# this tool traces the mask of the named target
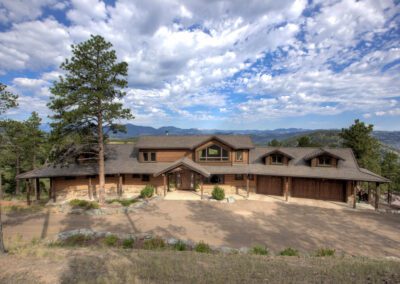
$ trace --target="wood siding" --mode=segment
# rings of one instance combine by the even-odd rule
[[[291,192],[291,196],[296,197],[316,199],[323,200],[342,201],[346,201],[346,182],[338,180],[324,180],[320,179],[300,178],[293,178]]]
[[[257,193],[261,194],[282,196],[283,194],[283,178],[281,177],[267,176],[258,176],[257,181]]]
[[[193,159],[193,155],[191,151],[187,150],[171,150],[165,149],[167,150],[144,150],[139,152],[139,162],[146,162],[143,158],[143,152],[155,152],[156,154],[156,162],[173,162],[184,157],[188,158],[192,160]]]

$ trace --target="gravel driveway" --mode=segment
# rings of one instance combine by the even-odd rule
[[[25,239],[54,237],[58,232],[80,228],[89,228],[100,231],[121,232],[150,232],[154,234],[197,241],[202,240],[212,245],[236,247],[249,246],[256,244],[266,244],[274,253],[290,246],[304,252],[310,252],[321,247],[333,248],[350,254],[372,256],[393,256],[400,257],[400,216],[348,209],[327,208],[280,202],[248,201],[238,201],[232,204],[203,201],[185,201],[159,200],[151,202],[146,206],[134,213],[103,216],[69,215],[47,211],[28,215],[6,216],[5,229],[6,244],[20,236]]]

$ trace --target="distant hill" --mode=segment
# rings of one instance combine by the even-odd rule
[[[276,139],[283,142],[286,146],[296,146],[296,142],[298,138],[305,135],[310,136],[312,142],[323,145],[336,147],[340,146],[341,142],[338,133],[341,131],[336,129],[328,130],[315,130],[295,128],[268,130],[229,130],[207,129],[205,130],[193,128],[185,129],[172,126],[168,126],[157,128],[145,126],[141,126],[132,124],[127,124],[126,127],[127,132],[114,134],[110,137],[114,140],[134,140],[132,138],[148,135],[153,135],[157,136],[162,135],[185,135],[226,134],[249,135],[252,137],[254,143],[258,145],[264,145],[273,139]],[[372,134],[385,145],[383,146],[400,152],[400,131],[376,131]]]

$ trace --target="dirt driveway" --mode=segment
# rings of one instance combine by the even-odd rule
[[[311,252],[317,248],[324,247],[334,248],[349,254],[372,256],[395,256],[400,257],[400,216],[364,211],[355,211],[348,209],[337,209],[308,206],[280,202],[270,203],[259,201],[238,201],[232,204],[203,201],[184,201],[158,200],[150,203],[135,213],[103,216],[69,215],[57,213],[44,212],[27,215],[6,217],[5,230],[6,243],[20,236],[25,239],[54,237],[58,232],[79,228],[90,228],[101,231],[120,232],[149,232],[163,236],[168,236],[196,241],[202,240],[213,245],[223,245],[237,248],[257,244],[265,244],[274,252],[278,252],[282,249],[289,246],[304,252]]]

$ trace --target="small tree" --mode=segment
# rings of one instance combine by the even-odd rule
[[[276,139],[274,139],[268,142],[268,146],[277,147],[282,146],[282,143]]]
[[[114,132],[123,130],[122,126],[115,123],[118,119],[132,119],[133,117],[129,109],[125,109],[120,101],[125,95],[123,90],[127,85],[127,76],[128,66],[127,62],[117,62],[116,54],[111,43],[105,41],[102,36],[93,36],[88,40],[77,45],[72,45],[73,56],[60,65],[66,73],[65,77],[60,77],[51,89],[53,95],[48,106],[55,113],[52,117],[53,121],[51,125],[53,129],[52,133],[53,141],[56,141],[58,151],[77,148],[73,137],[78,138],[78,142],[86,142],[87,151],[94,155],[98,163],[99,185],[99,199],[102,204],[105,200],[105,167],[104,163],[105,155],[105,142],[108,134],[103,132],[105,128]],[[68,138],[71,143],[65,142]]]
[[[309,136],[303,136],[299,138],[298,138],[297,142],[297,146],[300,147],[311,147],[313,146],[311,142],[311,140]]]
[[[18,96],[8,91],[6,91],[6,85],[0,83],[0,118],[3,113],[10,108],[18,106],[17,101]],[[1,202],[3,193],[2,188],[2,170],[0,170],[0,253],[2,254],[6,253],[6,252],[3,240],[2,222],[1,209]],[[3,143],[3,141],[0,142]]]

